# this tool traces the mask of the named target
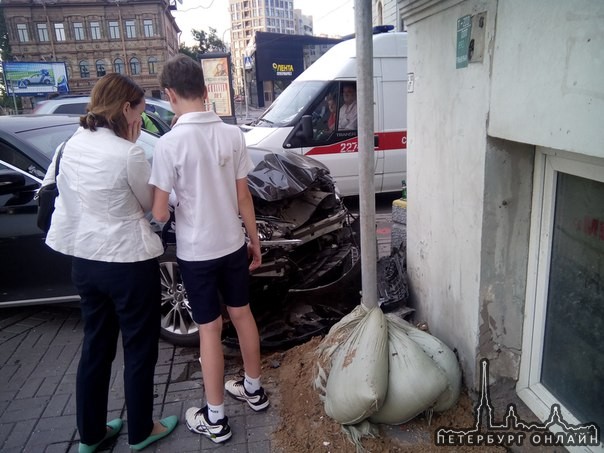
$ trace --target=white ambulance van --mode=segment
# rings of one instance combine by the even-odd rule
[[[356,90],[357,67],[355,39],[350,39],[334,46],[291,83],[259,119],[249,125],[242,125],[248,147],[275,152],[290,151],[315,158],[326,165],[335,179],[342,196],[358,195],[359,156],[356,126],[344,125],[343,91],[351,86]],[[388,32],[373,35],[374,136],[375,152],[375,193],[401,190],[401,180],[406,179],[406,143],[407,33]],[[335,115],[330,116],[330,106]]]

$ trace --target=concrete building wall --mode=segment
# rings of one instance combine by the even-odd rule
[[[468,387],[475,388],[479,358],[489,357],[491,380],[518,380],[523,345],[522,340],[527,287],[534,277],[528,269],[530,242],[532,202],[536,190],[532,187],[536,148],[541,146],[588,156],[604,157],[604,129],[598,126],[604,114],[604,4],[595,0],[534,0],[528,3],[521,0],[403,0],[400,9],[409,31],[409,71],[413,80],[408,97],[408,180],[407,259],[412,299],[418,320],[427,320],[432,332],[457,351]],[[476,18],[485,13],[483,26],[473,23],[478,49],[467,67],[456,68],[457,20],[468,15]],[[481,41],[485,45],[478,59]]]
[[[498,14],[497,42],[493,67],[491,112],[488,133],[497,137],[595,156],[604,157],[604,129],[601,125],[604,112],[604,2],[596,0],[534,0],[527,2],[520,0],[499,1]]]
[[[463,69],[456,69],[456,39],[457,19],[468,14],[486,11],[485,41],[492,46],[495,30],[496,0],[459,2],[433,2],[433,10],[428,12],[424,9],[405,18],[409,35],[409,72],[413,74],[413,91],[408,94],[408,211],[407,228],[408,250],[407,260],[412,299],[417,310],[415,319],[427,321],[432,333],[457,351],[468,384],[472,387],[480,325],[477,303],[480,297],[482,232],[486,157],[489,98],[489,82],[492,54],[486,51],[482,63],[474,63]]]

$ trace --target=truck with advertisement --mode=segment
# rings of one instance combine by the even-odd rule
[[[291,83],[256,121],[240,127],[244,130],[248,148],[279,152],[289,151],[313,157],[328,167],[342,196],[358,195],[359,158],[356,119],[356,89],[357,67],[355,38],[335,45]],[[401,190],[401,180],[406,179],[406,144],[407,34],[398,31],[373,34],[373,59],[375,182],[375,193]]]

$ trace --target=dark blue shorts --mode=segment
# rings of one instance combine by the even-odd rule
[[[177,258],[181,274],[193,315],[193,320],[198,324],[204,324],[216,320],[221,314],[221,300],[229,307],[241,307],[249,304],[249,276],[247,247],[245,243],[240,249],[228,255],[215,259],[203,261],[185,261]]]

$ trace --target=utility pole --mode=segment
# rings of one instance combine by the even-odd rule
[[[355,0],[355,22],[357,69],[358,144],[359,159],[359,198],[361,245],[362,297],[362,303],[368,310],[378,306],[377,295],[377,267],[375,209],[375,168],[373,96],[373,49],[371,3],[365,0]]]

